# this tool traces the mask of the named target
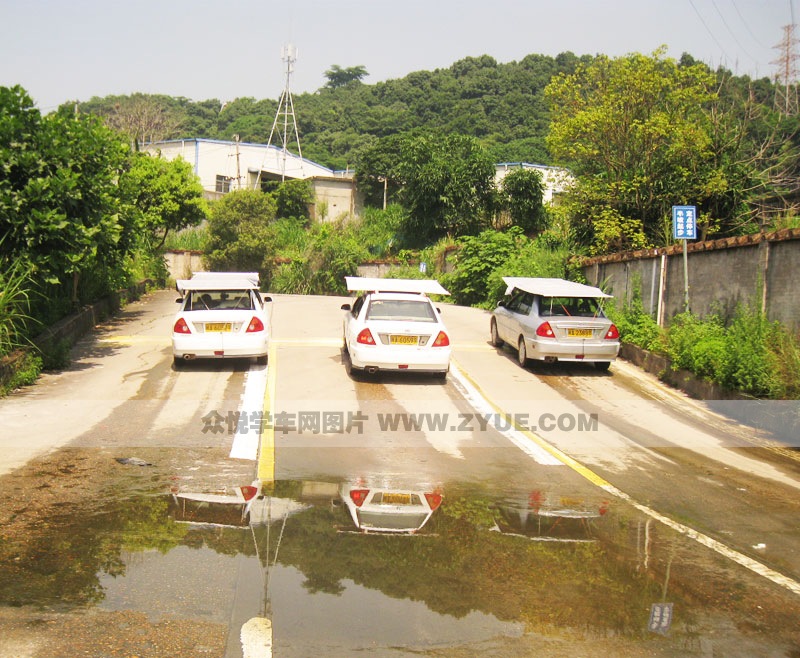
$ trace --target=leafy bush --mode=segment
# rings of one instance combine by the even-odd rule
[[[486,230],[476,236],[461,237],[457,242],[460,247],[456,257],[455,271],[442,277],[443,283],[451,292],[456,303],[473,306],[484,306],[488,304],[489,290],[489,278],[495,271],[508,263],[520,244],[526,240],[520,228],[513,227],[504,233],[492,230]]]
[[[614,322],[618,329],[621,340],[652,352],[664,353],[666,348],[665,332],[651,315],[644,310],[640,296],[635,293],[633,299],[621,307],[617,306],[616,300],[612,300],[605,306],[605,310],[610,319]]]
[[[692,372],[696,375],[716,382],[725,367],[727,343],[726,330],[720,318],[716,315],[701,319],[690,313],[682,313],[674,317],[668,331],[667,353],[671,360],[675,369],[683,368]]]

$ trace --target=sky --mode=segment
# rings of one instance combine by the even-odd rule
[[[330,0],[216,0],[0,0],[0,86],[21,85],[44,114],[65,102],[140,92],[224,103],[243,97],[278,99],[286,83],[287,67],[281,56],[290,43],[297,53],[288,84],[293,95],[317,90],[326,84],[325,71],[336,65],[345,68],[363,66],[369,74],[362,80],[369,84],[403,77],[415,71],[445,68],[464,57],[490,55],[499,63],[517,62],[529,54],[555,56],[561,52],[618,57],[634,52],[649,54],[664,44],[668,56],[677,59],[685,52],[715,68],[720,64],[738,74],[774,78],[785,26],[795,22],[792,0]]]

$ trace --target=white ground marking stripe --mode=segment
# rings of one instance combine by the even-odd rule
[[[258,432],[251,422],[253,412],[262,412],[267,383],[269,365],[263,367],[259,366],[251,367],[245,375],[244,389],[239,410],[242,422],[237,425],[229,457],[236,459],[257,460],[260,437]]]

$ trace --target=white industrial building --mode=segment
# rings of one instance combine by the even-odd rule
[[[331,221],[358,215],[361,207],[356,191],[352,171],[335,171],[276,146],[207,139],[185,139],[152,143],[145,146],[144,150],[170,160],[180,157],[192,165],[209,199],[217,199],[229,192],[240,189],[257,189],[261,182],[303,179],[311,181],[316,201],[311,209],[311,218],[321,221]]]
[[[257,189],[261,182],[302,179],[311,181],[316,200],[310,209],[311,218],[318,221],[334,221],[358,216],[362,208],[362,200],[355,185],[354,172],[333,170],[276,146],[209,139],[185,139],[157,142],[145,146],[144,150],[170,160],[180,157],[192,165],[209,199],[217,199],[229,192],[240,189]],[[496,166],[495,181],[498,185],[509,172],[520,168],[533,169],[541,173],[544,186],[544,203],[551,203],[554,197],[563,191],[571,178],[565,169],[527,163],[501,163]]]

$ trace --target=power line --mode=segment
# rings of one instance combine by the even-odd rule
[[[688,0],[704,27],[725,57],[726,59],[730,59],[724,48],[713,33],[695,5],[693,0]]]

